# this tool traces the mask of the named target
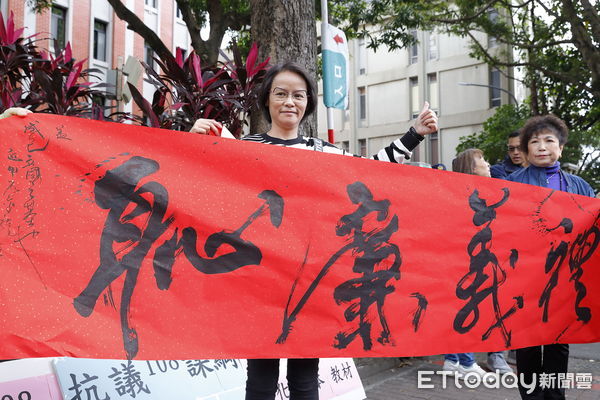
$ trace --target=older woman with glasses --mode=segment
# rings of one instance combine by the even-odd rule
[[[300,65],[290,62],[272,66],[265,76],[258,98],[260,108],[271,125],[267,132],[248,135],[243,140],[337,154],[350,154],[327,142],[300,135],[300,124],[316,110],[318,100],[315,82]],[[423,140],[426,135],[437,131],[437,115],[425,104],[414,125],[408,132],[372,157],[378,160],[400,163],[410,158],[412,150]],[[275,398],[279,373],[279,359],[248,359],[248,378],[246,388],[246,400],[266,400]],[[287,377],[291,400],[310,399],[318,399],[318,359],[289,359]],[[198,119],[190,132],[219,135],[222,125],[214,120]]]
[[[511,181],[524,183],[591,197],[594,197],[594,192],[590,185],[580,177],[561,171],[559,160],[568,137],[568,129],[564,122],[555,116],[551,115],[531,117],[521,130],[520,145],[530,164],[528,167],[513,173],[507,179]],[[543,373],[554,376],[567,373],[569,352],[569,345],[557,343],[541,346],[535,346],[516,350],[517,369],[525,381],[530,384]],[[540,386],[539,381],[532,393],[527,393],[527,388],[519,386],[522,399],[565,399],[565,389],[553,384],[549,387]]]

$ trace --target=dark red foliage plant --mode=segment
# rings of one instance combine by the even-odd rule
[[[0,12],[0,112],[11,107],[27,107],[33,111],[100,119],[104,118],[103,111],[92,101],[96,97],[103,97],[105,93],[101,90],[102,84],[90,82],[90,77],[99,70],[82,68],[86,60],[76,61],[73,57],[71,47],[69,43],[62,49],[58,49],[54,55],[39,49],[32,38],[22,38],[23,28],[16,29],[12,11],[6,21]]]
[[[150,126],[179,130],[189,130],[197,118],[215,119],[223,123],[238,138],[242,136],[244,124],[247,124],[248,117],[255,104],[259,86],[268,67],[268,59],[257,63],[258,47],[253,44],[245,63],[243,62],[239,50],[233,45],[234,62],[222,53],[224,60],[217,65],[202,68],[199,56],[192,51],[184,60],[182,49],[178,49],[174,58],[166,60],[154,59],[162,73],[156,72],[153,68],[144,63],[147,79],[156,89],[152,102],[147,101],[133,85],[129,85],[135,102],[143,112],[142,122]]]

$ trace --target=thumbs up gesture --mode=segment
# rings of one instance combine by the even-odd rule
[[[438,130],[438,118],[435,112],[429,108],[429,103],[426,101],[420,113],[416,120],[414,127],[417,133],[424,136],[425,135],[437,132]]]

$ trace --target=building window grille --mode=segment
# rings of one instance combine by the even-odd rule
[[[420,111],[419,90],[418,81],[418,77],[412,77],[409,79],[410,93],[411,115],[412,120],[418,116]]]
[[[56,6],[52,6],[51,13],[51,34],[54,41],[55,50],[60,50],[65,48],[66,42],[66,32],[67,10],[61,7]]]
[[[501,86],[500,71],[494,67],[490,72],[490,108],[501,106],[501,89],[500,91]]]
[[[94,59],[102,61],[107,61],[107,23],[103,22],[104,21],[94,20],[94,40],[93,55]]]
[[[358,140],[359,148],[359,155],[363,157],[367,157],[367,143],[366,139],[360,139]]]
[[[409,52],[409,64],[414,64],[418,62],[418,49],[417,32],[418,31],[414,30],[410,32],[415,41],[414,43],[410,45]]]

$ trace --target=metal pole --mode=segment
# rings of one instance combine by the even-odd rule
[[[482,84],[471,83],[463,82],[459,82],[456,84],[463,86],[474,86],[485,87],[495,89],[497,89],[506,93],[510,96],[514,102],[514,104],[518,106],[519,103],[513,93],[505,89],[500,87]]]
[[[328,29],[328,8],[327,0],[321,0],[321,14],[322,18],[321,31],[321,38],[322,52],[326,50],[326,42],[327,44],[326,36]],[[328,140],[330,143],[334,143],[334,126],[333,109],[327,106],[327,124]],[[325,76],[325,71],[322,71],[323,80]]]

